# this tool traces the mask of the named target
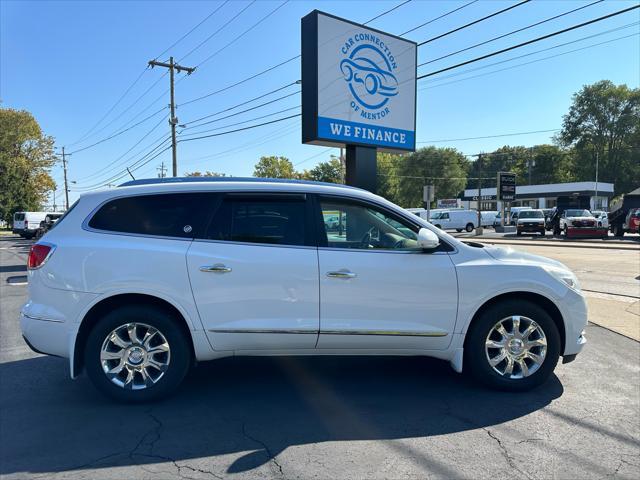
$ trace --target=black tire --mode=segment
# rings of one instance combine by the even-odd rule
[[[521,236],[522,234],[522,233],[519,229],[517,232],[517,236]]]
[[[469,233],[471,233],[474,229],[474,225],[472,223],[468,223],[465,227],[465,231]]]
[[[492,388],[509,391],[527,391],[546,382],[556,367],[560,354],[561,345],[560,336],[556,324],[546,311],[537,305],[528,301],[516,300],[506,300],[490,307],[474,320],[466,335],[464,353],[464,368],[469,371],[476,380]],[[516,379],[507,378],[494,370],[489,363],[485,349],[485,343],[490,332],[497,322],[513,315],[518,315],[532,319],[540,326],[546,336],[547,346],[546,355],[538,370],[529,376]]]
[[[435,224],[434,226],[439,229],[443,229],[442,228],[440,224]]]
[[[616,224],[613,228],[614,235],[617,237],[623,237],[624,235],[624,230],[622,224]]]
[[[96,388],[106,395],[118,401],[129,403],[143,403],[159,399],[167,396],[175,390],[185,377],[191,365],[191,351],[189,341],[178,323],[179,320],[166,311],[157,307],[144,305],[128,305],[113,310],[102,317],[92,329],[86,341],[84,361],[85,368],[90,379]],[[122,325],[133,322],[144,323],[155,328],[165,337],[170,348],[170,357],[167,369],[157,383],[143,389],[137,390],[126,389],[113,383],[106,375],[102,368],[100,354],[103,343],[109,334]]]
[[[543,237],[547,236],[546,235],[546,231],[547,230],[543,229],[540,231],[540,235]]]
[[[22,235],[24,239],[29,240],[33,239],[35,235],[36,234],[31,233],[27,233],[27,234]]]
[[[460,233],[461,231],[462,233],[462,229],[456,229],[456,232]]]
[[[565,225],[563,233],[565,237],[565,238],[569,238],[568,226]]]

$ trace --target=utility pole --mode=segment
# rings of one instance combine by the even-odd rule
[[[158,178],[165,178],[167,169],[166,168],[164,165],[164,160],[159,168],[158,166],[157,169],[159,171]]]
[[[69,206],[69,191],[67,177],[67,166],[66,159],[65,148],[63,145],[62,150],[62,159],[63,165],[64,179],[65,199],[66,203],[65,210],[68,210]]]
[[[478,222],[476,230],[476,234],[478,235],[482,233],[481,205],[481,184],[482,186],[481,169],[482,153],[479,153],[477,161],[477,173],[478,177],[477,212]]]
[[[599,157],[599,152],[596,151],[596,162],[595,183],[595,189],[594,210],[599,208],[598,205],[598,177]]]
[[[173,176],[173,177],[177,177],[177,154],[176,131],[176,127],[178,120],[175,115],[174,75],[174,71],[186,71],[189,76],[196,68],[182,66],[175,63],[172,55],[169,61],[169,63],[161,62],[154,60],[149,61],[148,63],[152,68],[156,66],[167,68],[169,69],[170,79],[170,110],[171,110],[169,122],[171,126],[172,144]]]

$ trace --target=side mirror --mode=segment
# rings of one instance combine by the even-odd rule
[[[418,233],[417,241],[419,248],[430,250],[437,248],[440,244],[439,237],[435,233],[430,230],[426,228],[421,228]]]

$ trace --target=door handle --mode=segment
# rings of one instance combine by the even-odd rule
[[[200,271],[204,272],[217,273],[228,273],[232,271],[232,268],[228,267],[223,264],[217,264],[213,265],[208,265],[202,266],[200,267]]]
[[[327,272],[326,276],[332,278],[350,279],[353,278],[357,277],[357,274],[344,269],[337,271]]]

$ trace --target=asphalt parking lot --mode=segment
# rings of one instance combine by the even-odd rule
[[[155,478],[299,478],[303,479],[400,478],[640,478],[640,343],[594,323],[587,326],[588,346],[573,364],[559,365],[551,381],[531,393],[511,394],[489,391],[454,373],[445,362],[421,358],[233,358],[200,364],[189,376],[177,395],[163,402],[141,406],[127,406],[109,402],[93,389],[86,377],[69,380],[67,360],[36,355],[27,348],[19,333],[18,312],[26,297],[25,258],[29,242],[0,235],[0,474],[2,478],[92,479]],[[583,261],[585,271],[576,270],[582,284],[602,287],[607,296],[628,288],[631,296],[638,290],[638,251],[609,254],[618,261],[631,262],[631,268],[615,268],[604,251],[601,262],[589,257],[599,250],[578,247],[570,249],[576,260],[562,259],[567,263]],[[549,256],[568,254],[559,247],[544,247]]]

